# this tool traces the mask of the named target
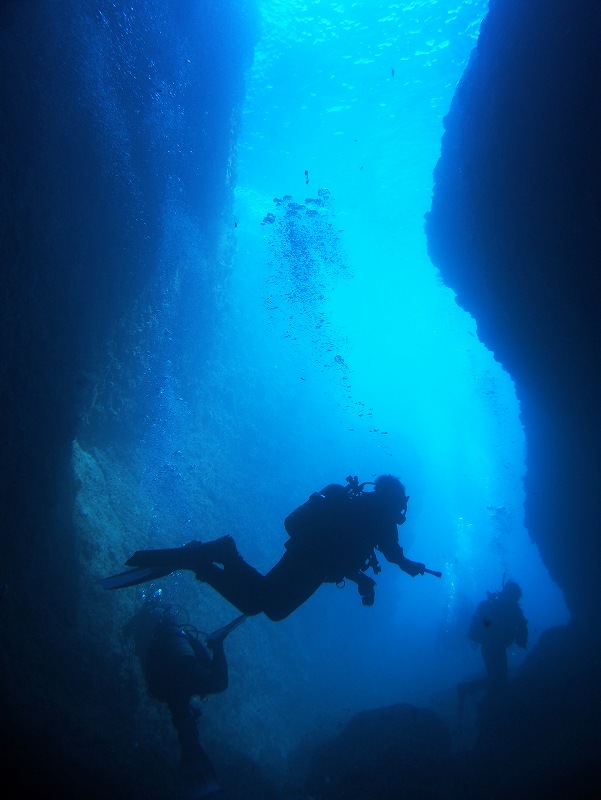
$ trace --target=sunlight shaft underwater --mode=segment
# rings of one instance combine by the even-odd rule
[[[533,643],[543,630],[568,618],[561,592],[550,579],[523,525],[524,438],[512,380],[479,341],[475,321],[460,309],[427,257],[423,224],[432,189],[432,171],[439,154],[443,117],[475,41],[486,3],[419,3],[382,10],[381,4],[330,5],[264,2],[262,32],[247,79],[246,97],[237,145],[233,269],[225,284],[214,339],[204,355],[199,389],[190,394],[176,386],[185,383],[186,356],[171,344],[171,326],[156,329],[165,361],[145,368],[161,386],[147,416],[131,469],[139,478],[134,515],[145,536],[133,546],[168,547],[220,533],[233,533],[244,558],[266,572],[278,557],[284,540],[282,518],[318,488],[356,473],[362,481],[387,472],[401,476],[412,499],[401,542],[408,556],[443,571],[443,578],[408,582],[389,568],[379,576],[377,601],[368,614],[347,591],[326,586],[280,626],[285,657],[261,619],[253,620],[263,647],[262,657],[244,666],[254,689],[252,699],[231,687],[242,716],[262,697],[256,742],[273,741],[276,762],[318,724],[324,731],[361,709],[393,702],[423,702],[481,667],[479,654],[464,638],[465,620],[486,591],[499,590],[508,576],[520,583]],[[231,606],[199,589],[185,573],[164,586],[184,606],[196,595],[216,626]],[[196,232],[177,206],[165,209],[168,227],[177,232],[193,264]],[[285,698],[262,683],[263,661],[275,664],[293,679]],[[172,286],[165,319],[188,313],[179,288]],[[282,717],[281,706],[297,694],[294,718]],[[236,486],[236,505],[223,505],[225,487]],[[517,650],[511,653],[512,667],[523,657]],[[315,669],[315,661],[326,658],[327,668]],[[248,740],[239,745],[259,757]]]
[[[226,283],[214,341],[205,354],[200,390],[188,397],[179,394],[187,357],[170,344],[170,327],[157,330],[165,361],[147,369],[161,386],[146,418],[131,469],[140,476],[134,513],[150,547],[173,546],[192,538],[213,538],[214,526],[234,535],[246,559],[266,571],[281,552],[284,516],[319,487],[357,473],[362,481],[387,472],[401,476],[411,497],[402,543],[409,558],[426,561],[444,573],[444,579],[408,583],[389,569],[379,577],[378,600],[369,615],[344,592],[325,587],[283,625],[286,637],[300,643],[310,630],[311,649],[291,666],[311,713],[282,721],[277,698],[271,695],[261,721],[285,750],[315,724],[315,707],[324,724],[364,708],[388,702],[420,702],[479,666],[479,655],[462,641],[461,622],[487,590],[498,590],[507,576],[519,581],[533,636],[568,617],[560,592],[551,581],[523,525],[524,438],[513,383],[478,340],[476,324],[456,303],[427,257],[423,230],[445,113],[476,38],[486,3],[422,3],[383,11],[379,4],[332,5],[283,3],[264,3],[262,33],[249,74],[238,142],[233,269]],[[166,221],[193,260],[197,233],[177,206],[165,208]],[[328,655],[328,668],[308,678],[321,643],[331,641],[334,629],[339,646]],[[188,313],[174,285],[166,318]],[[184,575],[169,586],[178,596],[199,591]],[[223,487],[237,485],[237,507],[222,508]],[[410,641],[413,657],[407,661],[402,643]],[[282,659],[271,641],[269,659]],[[347,640],[362,642],[349,654]]]

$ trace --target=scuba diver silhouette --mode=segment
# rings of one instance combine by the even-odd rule
[[[522,593],[520,586],[516,582],[503,580],[502,592],[487,592],[487,599],[479,603],[474,614],[467,633],[469,639],[480,644],[482,656],[488,677],[458,684],[459,702],[459,717],[461,721],[465,699],[469,695],[485,689],[489,697],[500,693],[507,686],[509,675],[507,649],[514,643],[523,648],[527,648],[528,634],[528,624],[519,603]]]
[[[203,697],[225,691],[228,686],[228,668],[224,650],[224,641],[227,635],[247,618],[244,614],[206,637],[206,647],[200,642],[198,629],[180,621],[177,607],[162,602],[162,594],[159,590],[143,601],[142,607],[125,626],[124,631],[132,639],[135,653],[139,658],[148,694],[168,706],[179,741],[181,754],[178,775],[179,784],[182,800],[195,800],[212,797],[220,790],[213,765],[200,743],[197,725],[198,711],[191,702],[195,696]]]
[[[427,569],[424,564],[407,559],[398,541],[397,525],[405,524],[408,499],[401,480],[391,475],[382,475],[373,482],[374,491],[365,491],[366,482],[360,485],[356,476],[347,478],[347,485],[331,484],[313,495],[287,517],[284,524],[289,536],[283,556],[267,574],[263,575],[243,560],[232,537],[226,536],[204,543],[193,541],[181,548],[138,551],[125,564],[135,568],[99,581],[107,589],[120,588],[151,580],[177,570],[188,569],[195,572],[197,579],[206,582],[245,615],[264,614],[275,622],[284,619],[308,599],[324,582],[342,584],[347,580],[356,583],[364,605],[373,605],[375,581],[364,572],[371,567],[376,574],[380,571],[375,549],[412,577],[427,572],[441,578],[441,573]]]

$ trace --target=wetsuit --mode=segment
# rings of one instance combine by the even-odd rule
[[[211,643],[212,655],[198,639],[179,624],[176,616],[171,610],[158,607],[141,612],[132,622],[135,641],[149,695],[167,704],[177,733],[181,749],[180,780],[192,785],[195,792],[208,796],[219,788],[214,768],[200,742],[197,724],[197,717],[190,702],[192,697],[197,695],[202,697],[224,691],[228,685],[228,670],[222,638]]]
[[[325,582],[340,582],[346,578],[359,582],[367,561],[375,549],[379,550],[388,561],[398,565],[410,575],[423,574],[424,566],[406,558],[398,542],[397,524],[393,513],[382,504],[376,492],[366,492],[348,502],[346,510],[323,501],[331,493],[345,488],[332,484],[308,500],[306,524],[285,543],[286,551],[274,567],[265,576],[245,562],[238,552],[233,539],[227,537],[201,545],[200,554],[205,553],[205,562],[196,569],[197,578],[209,584],[243,613],[249,615],[264,613],[272,620],[284,619],[304,602]],[[312,498],[316,508],[311,508]]]

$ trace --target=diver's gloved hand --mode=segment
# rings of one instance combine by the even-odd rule
[[[425,570],[425,564],[413,561],[406,558],[401,562],[400,567],[404,572],[408,574],[412,577],[419,575],[423,575]]]

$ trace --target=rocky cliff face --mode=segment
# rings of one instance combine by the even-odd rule
[[[457,293],[457,301],[477,319],[479,335],[515,380],[527,439],[526,523],[553,577],[563,588],[574,619],[598,628],[601,594],[598,567],[601,550],[601,428],[599,412],[601,393],[601,153],[601,49],[601,7],[596,0],[492,0],[479,41],[446,120],[441,157],[436,169],[433,202],[427,221],[428,249],[444,280]]]
[[[72,468],[72,445],[84,407],[89,407],[111,341],[118,337],[141,296],[155,310],[165,304],[161,291],[176,280],[196,302],[195,323],[208,333],[216,305],[213,288],[224,265],[219,257],[233,185],[233,149],[244,90],[244,69],[251,63],[255,32],[249,20],[251,4],[243,0],[220,4],[154,0],[139,3],[6,0],[0,10],[0,504],[0,715],[6,723],[0,736],[2,773],[12,786],[55,782],[61,796],[96,796],[100,787],[74,790],[87,781],[77,766],[71,780],[60,749],[72,748],[69,760],[80,761],[83,773],[90,768],[88,757],[76,752],[85,715],[98,742],[87,751],[101,752],[102,729],[121,728],[110,674],[103,688],[95,652],[111,657],[104,638],[110,609],[89,609],[95,641],[82,646],[82,595],[72,508],[76,488]],[[202,276],[193,287],[184,284],[186,258]],[[103,722],[89,709],[100,692],[106,715]],[[177,225],[198,246],[190,257]],[[159,339],[166,339],[158,312],[148,317],[161,325]],[[107,543],[95,539],[87,544],[103,551]]]
[[[143,289],[158,275],[164,248],[178,245],[167,241],[166,211],[176,205],[195,220],[207,270],[205,307],[210,316],[212,271],[220,216],[232,198],[232,151],[243,90],[244,68],[251,62],[252,50],[244,3],[229,3],[219,12],[213,5],[149,2],[139,6],[116,3],[65,2],[9,2],[0,16],[0,242],[2,336],[0,340],[0,468],[3,478],[0,490],[0,513],[5,542],[29,541],[28,533],[46,525],[50,508],[56,507],[58,486],[63,485],[81,396],[108,337]]]
[[[0,547],[5,581],[19,582],[19,571],[41,547],[62,547],[69,558],[70,497],[63,490],[69,483],[71,448],[84,394],[91,394],[95,368],[106,358],[106,344],[144,290],[167,284],[181,265],[176,254],[184,248],[166,222],[169,215],[197,231],[198,251],[194,256],[203,263],[204,286],[198,289],[209,329],[221,215],[232,199],[232,145],[244,88],[244,70],[253,57],[246,2],[230,3],[220,12],[212,5],[151,2],[135,4],[66,2],[9,2],[0,17],[0,242],[2,333],[0,337],[0,522],[3,533]],[[62,582],[50,579],[49,591],[57,593]],[[162,299],[156,295],[148,299],[158,305]]]

